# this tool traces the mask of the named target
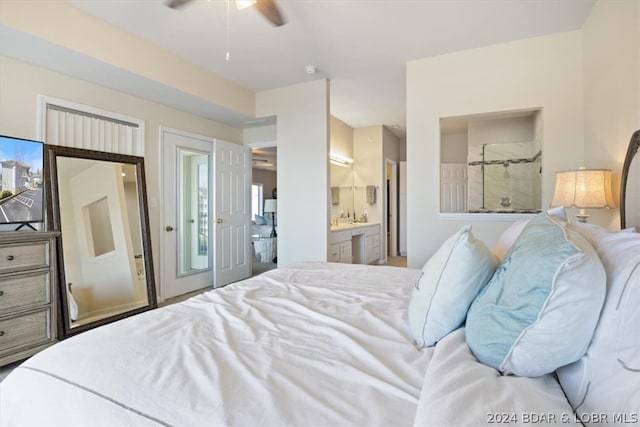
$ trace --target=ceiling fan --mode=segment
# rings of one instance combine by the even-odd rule
[[[276,27],[282,26],[286,23],[274,0],[234,0],[239,10],[253,5],[260,13]],[[193,0],[169,0],[166,5],[171,8],[177,8]]]

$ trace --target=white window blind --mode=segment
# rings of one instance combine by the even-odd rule
[[[50,144],[98,151],[140,156],[144,156],[144,135],[138,124],[100,115],[46,103],[46,143]]]

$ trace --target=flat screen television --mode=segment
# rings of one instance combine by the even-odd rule
[[[43,166],[44,146],[42,142],[0,135],[0,224],[17,224],[16,230],[26,226],[35,230],[32,224],[44,222],[43,186],[44,182]]]

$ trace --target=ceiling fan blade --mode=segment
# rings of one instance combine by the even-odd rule
[[[166,5],[171,8],[177,8],[191,1],[192,0],[170,0],[168,1],[167,1]]]
[[[274,1],[275,0],[257,0],[255,6],[261,14],[273,24],[273,25],[278,27],[284,25],[286,22],[283,17]]]

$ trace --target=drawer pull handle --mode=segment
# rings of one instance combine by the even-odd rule
[[[3,296],[4,295],[4,291],[0,290],[0,296]]]
[[[8,255],[6,258],[7,261],[11,261],[14,260],[14,256],[12,255]]]
[[[0,337],[4,335],[6,333],[4,331],[0,331]]]

